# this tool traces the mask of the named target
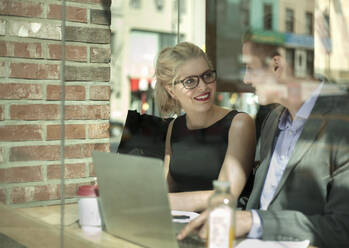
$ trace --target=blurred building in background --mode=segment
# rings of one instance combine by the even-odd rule
[[[315,31],[315,68],[316,72],[321,73],[337,84],[343,89],[348,87],[349,77],[349,32],[348,28],[349,18],[349,1],[345,0],[317,0],[316,2],[314,15],[315,23],[314,27]]]
[[[314,0],[304,1],[299,1],[296,5],[294,1],[284,0],[277,1],[273,0],[267,0],[261,1],[255,0],[251,0],[250,11],[254,14],[250,16],[251,23],[251,27],[254,33],[254,41],[285,47],[282,52],[291,66],[296,77],[314,77]]]
[[[282,47],[281,52],[291,66],[295,77],[305,80],[326,77],[332,82],[341,83],[348,82],[349,75],[348,46],[348,32],[347,27],[348,17],[344,10],[348,7],[348,1],[340,0],[310,0],[304,1],[282,0],[223,0],[217,1],[195,0],[114,0],[111,7],[112,19],[112,53],[111,76],[112,89],[111,96],[111,124],[115,123],[120,127],[114,130],[119,134],[129,109],[136,110],[140,113],[158,115],[153,99],[154,77],[154,63],[157,55],[162,48],[175,45],[178,41],[190,41],[205,49],[209,44],[208,40],[215,40],[214,55],[211,47],[207,47],[209,55],[214,60],[218,74],[217,87],[217,104],[249,113],[255,117],[259,107],[257,98],[251,89],[247,89],[242,81],[244,70],[240,60],[241,48],[241,36],[246,29],[252,30],[254,41]],[[213,19],[213,33],[206,28],[212,24]],[[345,89],[347,84],[341,84]]]
[[[283,46],[282,52],[292,66],[295,76],[309,81],[314,78],[327,77],[333,90],[327,94],[342,94],[348,92],[349,70],[349,0],[113,0],[110,7],[110,0],[82,0],[66,1],[67,19],[62,23],[61,4],[57,1],[0,0],[0,142],[0,202],[25,206],[56,204],[60,201],[60,183],[66,186],[66,197],[71,203],[78,199],[76,193],[78,186],[96,181],[91,156],[92,150],[115,151],[120,137],[128,110],[133,109],[141,113],[157,115],[153,99],[153,78],[155,57],[163,47],[175,45],[178,41],[190,41],[205,49],[214,61],[218,72],[217,89],[217,104],[246,112],[253,116],[258,112],[258,98],[242,82],[244,70],[240,60],[241,50],[241,34],[248,28],[252,30],[254,41]],[[64,183],[61,172],[62,162],[66,163],[64,169]],[[64,102],[61,93],[63,84],[65,88]],[[65,152],[65,161],[61,156],[61,147]],[[216,44],[212,50],[212,40]],[[62,56],[64,50],[67,56]],[[64,136],[62,127],[64,122]]]
[[[154,105],[153,90],[155,84],[154,77],[154,65],[156,56],[164,47],[173,46],[179,41],[191,41],[204,49],[205,43],[205,0],[136,0],[114,0],[111,7],[112,15],[112,64],[111,79],[112,83],[111,104],[111,122],[124,122],[129,109],[136,110],[141,113],[158,115],[157,111]]]
[[[299,78],[314,78],[314,14],[315,0],[303,1],[298,1],[296,5],[294,1],[286,0],[244,0],[245,9],[248,14],[248,19],[246,27],[252,32],[252,39],[256,42],[271,45],[280,46],[284,49],[280,51],[288,61],[295,76]],[[258,100],[252,93],[242,93],[236,102],[237,107],[246,112],[254,116],[258,110]],[[243,69],[241,74],[243,75]]]

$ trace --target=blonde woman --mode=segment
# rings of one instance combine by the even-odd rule
[[[216,72],[206,54],[197,46],[188,42],[178,43],[175,47],[166,48],[161,51],[156,62],[155,76],[157,81],[155,91],[156,101],[163,116],[177,116],[169,125],[167,133],[164,163],[166,176],[170,192],[169,196],[171,208],[175,210],[194,211],[201,211],[206,208],[209,196],[213,193],[212,181],[216,179],[231,181],[231,193],[238,198],[244,187],[252,168],[256,142],[254,121],[248,114],[224,108],[215,104],[216,84]]]

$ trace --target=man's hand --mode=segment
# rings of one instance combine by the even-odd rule
[[[193,220],[184,227],[177,236],[177,239],[181,240],[191,233],[196,230],[200,230],[198,234],[201,239],[207,239],[207,225],[206,221],[208,216],[208,211],[206,210],[198,217]],[[252,226],[252,213],[249,211],[236,211],[236,220],[235,235],[237,238],[245,236],[248,234]]]
[[[200,238],[205,240],[207,237],[207,226],[206,222],[208,214],[208,210],[205,210],[202,214],[194,219],[183,228],[177,236],[177,239],[180,240],[184,239],[185,237],[194,231],[199,231],[198,235],[199,235]]]
[[[236,238],[244,237],[245,236],[250,232],[252,225],[252,215],[251,211],[236,211],[236,215],[235,217],[236,219],[235,223],[236,225],[235,230],[235,234]]]

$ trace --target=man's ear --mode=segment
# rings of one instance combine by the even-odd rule
[[[166,90],[172,98],[176,99],[176,95],[174,94],[173,87],[172,85],[166,85],[165,88]]]

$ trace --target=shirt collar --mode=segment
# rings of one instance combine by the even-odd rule
[[[306,120],[309,116],[313,108],[323,86],[323,81],[314,91],[310,97],[305,101],[301,107],[297,112],[295,117],[293,121],[292,120],[289,112],[286,108],[283,112],[280,118],[280,121],[278,126],[280,130],[284,130],[291,127],[291,129],[297,130],[303,126]]]

